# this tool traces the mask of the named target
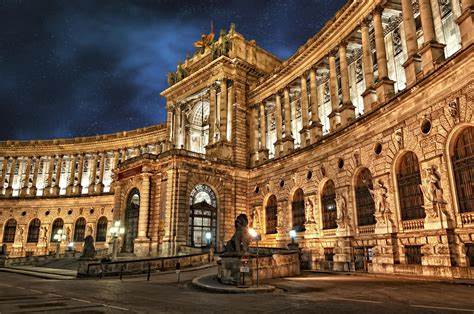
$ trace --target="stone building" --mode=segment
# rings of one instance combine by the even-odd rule
[[[106,248],[109,240],[108,228],[117,220],[126,227],[120,251],[138,256],[177,254],[207,246],[205,232],[211,232],[213,244],[219,251],[232,234],[234,217],[246,212],[265,246],[285,246],[290,240],[289,231],[294,229],[308,267],[320,269],[352,270],[472,278],[474,266],[474,61],[473,0],[354,0],[348,2],[319,32],[296,51],[288,60],[282,61],[239,34],[232,24],[228,31],[203,36],[196,53],[168,75],[169,87],[161,93],[167,104],[166,124],[104,136],[40,141],[9,141],[0,143],[0,179],[4,187],[0,191],[0,239],[11,256],[46,253],[58,249],[52,239],[60,228],[67,237],[59,245],[80,248],[85,235],[93,234],[98,248]]]

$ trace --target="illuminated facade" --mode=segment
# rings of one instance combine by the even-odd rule
[[[63,228],[68,236],[63,246],[71,242],[79,249],[84,235],[93,234],[99,248],[107,246],[106,226],[119,219],[126,227],[121,251],[139,256],[174,254],[208,245],[202,235],[209,230],[218,250],[232,234],[234,218],[242,212],[247,213],[266,246],[285,246],[289,241],[289,230],[296,230],[305,263],[313,269],[364,270],[376,272],[471,278],[474,264],[474,203],[473,0],[420,0],[356,1],[348,2],[322,30],[297,50],[288,60],[282,61],[236,32],[233,25],[214,39],[209,35],[203,39],[200,51],[167,76],[170,86],[161,93],[167,101],[167,120],[165,124],[133,131],[95,137],[22,142],[7,141],[0,144],[1,179],[4,185],[0,201],[0,237],[12,256],[43,254],[56,248],[49,241],[55,229]]]

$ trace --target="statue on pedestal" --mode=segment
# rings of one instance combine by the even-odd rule
[[[341,194],[337,194],[336,198],[337,212],[337,217],[336,221],[339,229],[350,229],[351,225],[350,224],[350,218],[348,214],[347,203],[345,196]]]
[[[248,231],[248,217],[244,214],[239,214],[235,221],[235,232],[231,239],[226,243],[224,250],[224,255],[236,255],[240,256],[244,255],[248,253],[249,245],[252,239],[251,238]]]
[[[308,197],[305,202],[306,224],[311,224],[315,223],[315,219],[314,206],[313,201]]]
[[[81,257],[81,259],[91,259],[95,258],[96,254],[96,252],[94,244],[94,238],[90,235],[88,235],[84,240],[84,244],[83,251]]]
[[[419,185],[423,195],[424,199],[424,206],[426,213],[429,218],[437,218],[440,210],[445,214],[444,211],[444,206],[447,202],[443,199],[443,190],[440,183],[441,179],[439,175],[436,170],[436,166],[432,166],[426,169],[426,175],[425,184],[421,184]]]

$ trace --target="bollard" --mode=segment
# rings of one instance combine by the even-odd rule
[[[178,285],[180,282],[180,264],[179,260],[176,264],[176,268],[177,280]]]
[[[122,281],[124,266],[124,264],[121,265],[120,274],[120,280]]]
[[[148,263],[148,270],[147,277],[147,281],[150,281],[151,269],[151,265],[152,264]]]

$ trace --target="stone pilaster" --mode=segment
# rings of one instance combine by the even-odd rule
[[[283,140],[283,148],[284,154],[287,154],[294,149],[294,140],[291,133],[291,107],[290,102],[289,89],[285,87],[284,92],[284,103],[285,125],[285,136]]]
[[[339,60],[341,77],[342,101],[342,106],[339,110],[342,125],[344,125],[355,118],[355,108],[352,103],[350,97],[350,93],[349,76],[347,60],[347,51],[346,53],[347,44],[346,42],[342,42],[339,47]]]
[[[82,154],[80,154],[76,157],[80,160],[78,161],[77,178],[77,183],[74,187],[74,194],[76,195],[80,195],[82,192],[82,180],[84,164],[84,160],[85,156]]]
[[[52,195],[58,196],[60,193],[60,185],[59,187],[60,182],[62,167],[63,157],[62,155],[58,155],[57,158],[57,162],[56,169],[54,186],[52,188]]]
[[[362,59],[364,74],[365,85],[366,89],[362,94],[364,105],[364,113],[365,113],[371,110],[373,106],[377,101],[377,97],[375,89],[373,87],[374,81],[373,68],[373,64],[371,50],[370,46],[369,29],[369,22],[365,19],[361,24],[362,50]]]
[[[2,170],[0,180],[0,193],[3,193],[4,186],[5,182],[7,169],[8,161],[7,157],[4,157],[2,161],[2,167],[1,165]]]
[[[328,117],[330,122],[330,130],[333,131],[339,126],[340,122],[339,109],[338,111],[339,101],[338,94],[337,79],[336,68],[335,57],[333,52],[331,52],[328,58],[329,60],[329,68],[330,76],[329,74],[330,86],[331,108],[331,112]]]
[[[275,156],[277,157],[281,156],[282,146],[282,130],[281,101],[281,97],[279,92],[277,92],[275,99],[275,113],[276,127],[277,139],[275,143],[274,142],[275,150]]]
[[[66,193],[67,195],[71,195],[73,194],[74,182],[76,169],[75,168],[76,162],[76,158],[72,153],[69,158],[69,177],[67,181]]]
[[[32,181],[32,186],[29,188],[28,195],[32,197],[36,196],[37,190],[37,186],[36,188],[37,183],[38,173],[39,173],[39,169],[41,166],[41,157],[37,156],[35,156],[34,159],[34,169]]]
[[[265,106],[263,102],[259,104],[260,110],[260,130],[261,146],[258,152],[259,156],[259,162],[261,163],[267,160],[268,158],[268,151],[266,139],[266,135],[267,129],[266,125]]]
[[[258,137],[259,133],[258,124],[258,105],[257,105],[250,107],[250,113],[251,115],[249,123],[250,129],[250,145],[249,150],[251,154],[251,164],[252,166],[256,165],[258,158]]]
[[[436,40],[434,23],[432,10],[430,0],[419,0],[419,7],[423,32],[424,42],[420,49],[422,68],[423,74],[426,75],[430,73],[435,69],[435,65],[438,64],[444,60],[444,49],[445,45],[440,43]]]
[[[307,76],[306,72],[300,77],[301,97],[301,107],[302,129],[300,130],[301,148],[307,146],[310,142],[309,124],[308,111],[308,104],[307,81]]]
[[[143,173],[141,176],[142,181],[140,191],[140,205],[139,212],[138,229],[138,233],[137,237],[134,241],[134,253],[138,256],[145,256],[149,255],[150,251],[150,240],[147,233],[148,231],[148,226],[150,198],[150,180],[151,174],[147,173]]]
[[[103,192],[104,186],[103,182],[105,166],[106,156],[107,158],[107,154],[106,152],[102,152],[101,154],[100,152],[100,165],[99,169],[98,180],[97,184],[95,188],[95,192],[100,194],[101,193]]]
[[[227,93],[227,78],[222,78],[220,81],[220,122],[220,139],[226,141],[227,139],[227,102],[228,98]]]
[[[233,120],[234,114],[233,116],[234,106],[234,85],[232,81],[229,81],[229,85],[227,89],[227,135],[227,140],[231,141],[233,135],[232,131],[233,127]]]
[[[339,237],[337,240],[337,244],[335,248],[334,263],[334,271],[349,271],[353,269],[352,260],[352,256],[351,237]]]
[[[89,179],[88,194],[93,194],[95,190],[96,180],[97,165],[98,155],[99,154],[95,153],[94,154],[90,160],[90,164],[91,163],[89,167],[90,170]]]
[[[407,59],[404,64],[407,86],[411,86],[416,83],[417,75],[421,69],[421,58],[418,53],[418,48],[416,30],[415,18],[414,18],[412,2],[411,0],[401,0],[402,9],[403,21],[405,36],[405,40],[407,48]]]
[[[44,188],[43,194],[47,196],[52,194],[52,181],[54,172],[55,156],[49,156],[48,173],[45,187]]]
[[[14,173],[18,157],[13,157],[10,165],[10,169],[9,176],[8,185],[6,189],[5,196],[8,197],[12,197],[13,193],[13,187]]]
[[[387,63],[386,50],[384,38],[384,31],[382,23],[382,17],[383,7],[379,6],[373,11],[373,21],[375,37],[375,42],[377,59],[378,71],[378,80],[374,87],[376,91],[377,97],[379,103],[383,103],[387,101],[394,93],[394,82],[388,78],[388,68]]]
[[[316,142],[318,138],[322,136],[322,125],[320,121],[318,109],[319,107],[319,102],[317,90],[316,71],[312,68],[309,73],[310,79],[310,89],[311,111],[311,121],[310,142],[312,143]]]
[[[461,37],[461,43],[463,48],[469,47],[474,41],[474,0],[461,0],[462,10],[461,14],[456,21],[459,26]]]
[[[31,168],[31,162],[32,162],[31,158],[27,157],[26,163],[26,167],[24,176],[22,181],[20,181],[20,196],[24,197],[28,195],[28,184]]]

